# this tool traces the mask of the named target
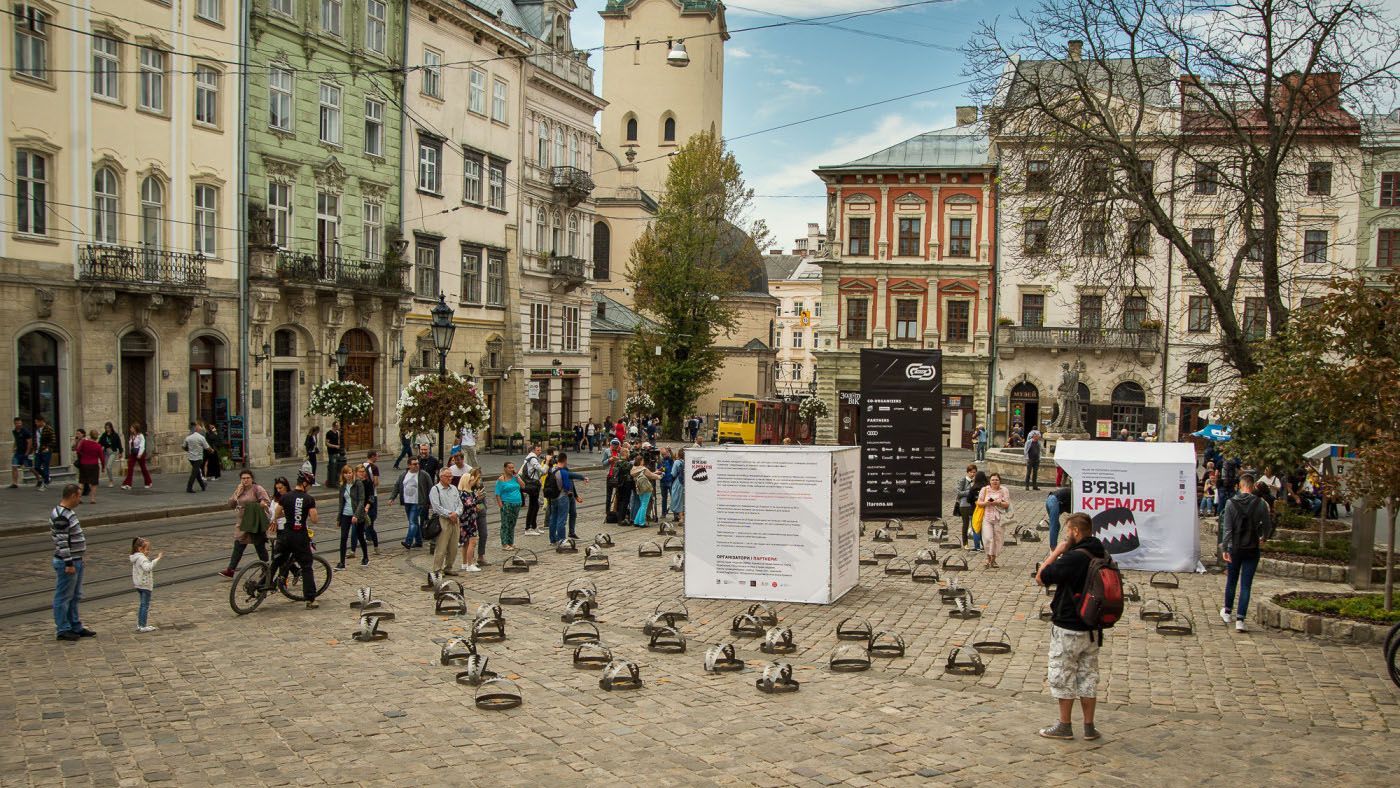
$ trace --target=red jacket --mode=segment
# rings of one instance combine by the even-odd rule
[[[615,437],[620,441],[625,441],[627,436],[626,426],[622,421],[618,421],[614,427]]]
[[[78,444],[76,448],[77,458],[78,464],[89,465],[101,465],[103,461],[103,450],[101,446],[98,442],[85,437]]]

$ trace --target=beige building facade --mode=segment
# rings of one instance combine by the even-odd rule
[[[6,208],[0,223],[0,363],[10,410],[27,421],[42,414],[59,434],[55,469],[69,465],[72,432],[113,422],[122,433],[134,422],[149,435],[156,467],[172,470],[187,467],[179,446],[192,419],[217,423],[234,458],[245,453],[246,433],[239,406],[248,371],[239,318],[240,237],[239,92],[239,6],[231,0],[175,4],[76,1],[11,3],[1,24],[7,68],[0,91],[0,127],[4,136]]]
[[[780,395],[796,397],[809,396],[816,380],[816,360],[813,347],[822,323],[821,281],[823,269],[811,260],[816,256],[770,254],[765,258],[770,292],[778,301],[774,332],[774,348],[777,356],[774,374],[774,390]]]

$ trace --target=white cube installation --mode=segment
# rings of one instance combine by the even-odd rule
[[[858,447],[736,445],[686,450],[684,478],[686,506],[685,595],[691,597],[829,604],[838,599],[858,582],[859,500],[860,451]]]

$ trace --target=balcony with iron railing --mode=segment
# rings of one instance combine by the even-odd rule
[[[556,195],[568,206],[573,207],[586,199],[593,190],[595,185],[593,180],[588,172],[577,167],[569,166],[554,166],[550,173],[550,182]]]
[[[144,246],[137,247],[88,244],[79,247],[78,279],[85,282],[104,283],[120,288],[151,290],[199,291],[207,288],[207,258],[201,253],[181,252]]]
[[[1088,327],[1000,326],[998,339],[1001,346],[1008,348],[1033,348],[1057,350],[1120,350],[1155,353],[1159,350],[1160,338],[1158,329],[1139,329]]]
[[[587,281],[588,262],[581,258],[569,256],[554,255],[549,258],[548,266],[554,289],[568,290],[579,286]]]
[[[284,281],[305,284],[332,286],[401,294],[409,292],[406,277],[408,266],[385,259],[375,260],[328,256],[290,250],[282,250],[278,252],[277,269],[278,277]]]

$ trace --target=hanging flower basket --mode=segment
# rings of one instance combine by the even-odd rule
[[[458,374],[449,372],[444,378],[436,374],[419,375],[409,382],[398,399],[397,408],[400,429],[406,434],[429,432],[443,426],[455,432],[465,426],[480,434],[490,426],[490,411],[474,382]]]
[[[808,421],[827,417],[830,413],[830,409],[825,401],[815,396],[809,396],[800,402],[798,410],[800,418]]]
[[[625,412],[629,414],[648,414],[654,412],[656,407],[655,403],[651,397],[644,393],[640,393],[628,397],[625,402]]]
[[[309,414],[335,417],[343,421],[351,421],[362,418],[370,413],[375,402],[368,389],[363,384],[353,381],[328,380],[314,387],[310,395],[308,410]]]

